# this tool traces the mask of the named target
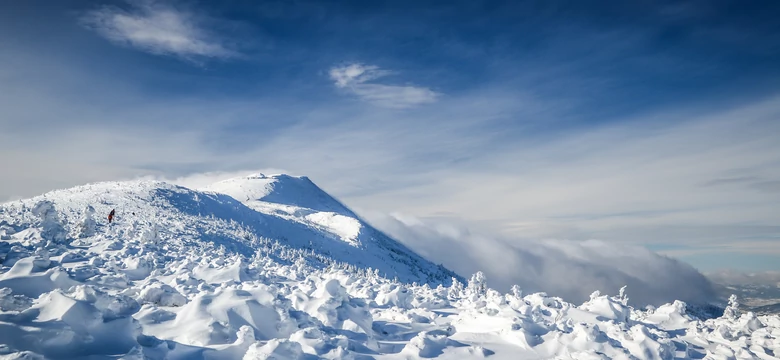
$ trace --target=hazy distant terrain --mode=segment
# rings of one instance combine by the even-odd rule
[[[742,308],[746,310],[754,311],[759,314],[780,314],[780,272],[773,271],[754,273],[742,273],[734,271],[722,271],[706,274],[712,281],[718,285],[716,288],[718,292],[724,299],[733,294],[737,295]]]

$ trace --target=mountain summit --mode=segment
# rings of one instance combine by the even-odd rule
[[[407,281],[415,281],[434,284],[449,282],[456,274],[442,267],[431,263],[401,244],[365,222],[343,204],[318,187],[307,177],[297,177],[284,174],[267,176],[262,173],[220,181],[202,189],[205,193],[223,194],[232,197],[258,213],[267,221],[276,224],[267,229],[270,238],[283,238],[298,246],[313,249],[332,257],[337,261],[361,267],[370,267],[379,270],[381,274]],[[288,224],[280,223],[280,219]]]
[[[218,182],[201,190],[211,191],[226,194],[244,203],[252,203],[258,201],[289,206],[321,212],[331,212],[353,218],[357,216],[345,206],[314,184],[309,178],[304,176],[298,177],[282,174],[268,176],[264,174],[255,174],[244,177],[238,177]]]

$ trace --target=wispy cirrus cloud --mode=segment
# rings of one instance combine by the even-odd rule
[[[336,86],[353,94],[365,101],[378,106],[390,108],[407,108],[435,102],[440,94],[428,88],[408,85],[406,86],[379,84],[372,82],[394,72],[381,69],[377,66],[354,63],[354,64],[330,68],[329,74]]]
[[[129,10],[111,6],[102,7],[88,12],[81,19],[83,25],[111,41],[118,44],[127,45],[152,54],[174,56],[190,60],[202,58],[230,58],[238,56],[238,53],[228,48],[224,41],[204,29],[199,22],[199,18],[194,13],[152,1],[131,1]]]

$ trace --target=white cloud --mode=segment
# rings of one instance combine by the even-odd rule
[[[200,26],[197,18],[194,14],[152,1],[139,1],[130,2],[132,7],[129,11],[114,7],[104,7],[88,12],[82,19],[83,24],[110,40],[119,44],[128,45],[153,54],[178,56],[185,59],[206,58],[228,58],[237,56],[237,53],[227,48],[225,44]]]
[[[494,236],[475,233],[461,225],[457,226],[446,222],[434,222],[397,214],[390,216],[368,212],[368,219],[379,228],[385,230],[415,251],[435,262],[440,263],[461,274],[467,276],[477,271],[483,271],[487,276],[489,286],[504,292],[517,283],[526,291],[544,291],[574,302],[586,300],[593,291],[598,290],[604,293],[616,294],[622,286],[627,285],[631,303],[640,306],[648,304],[658,305],[678,299],[695,303],[707,303],[715,300],[714,288],[707,278],[689,265],[657,254],[641,247],[597,241],[573,242],[575,241],[501,239]]]
[[[329,73],[336,86],[345,90],[357,96],[363,100],[378,106],[390,108],[407,108],[429,103],[435,102],[441,94],[424,87],[390,85],[371,83],[377,79],[392,74],[391,70],[383,70],[376,66],[359,64],[352,64],[344,66],[331,68]]]
[[[780,271],[745,272],[728,269],[724,269],[715,272],[707,273],[707,277],[718,284],[729,285],[741,285],[752,284],[765,285],[780,288]]]
[[[330,76],[335,82],[336,86],[343,88],[351,85],[358,84],[377,79],[384,76],[392,74],[390,71],[380,69],[376,66],[372,66],[359,64],[351,64],[340,67],[335,67],[330,70]]]

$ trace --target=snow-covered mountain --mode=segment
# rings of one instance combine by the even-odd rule
[[[116,221],[109,226],[98,222],[101,233],[120,238],[131,237],[148,227],[154,228],[160,238],[191,243],[204,242],[206,246],[248,256],[255,253],[259,242],[274,242],[276,247],[285,251],[307,252],[312,256],[304,256],[308,261],[324,266],[335,264],[352,266],[366,270],[377,270],[379,275],[404,281],[436,284],[450,282],[456,275],[443,267],[431,263],[364,222],[351,211],[319,188],[307,178],[284,175],[268,176],[260,174],[219,182],[199,191],[156,181],[107,182],[87,185],[65,190],[54,191],[32,199],[6,204],[3,211],[7,224],[20,228],[30,219],[28,211],[39,201],[50,200],[65,224],[79,224],[89,206],[99,218],[105,218],[112,209],[116,209]],[[71,232],[78,227],[70,226]]]
[[[652,359],[693,358],[775,358],[780,352],[780,317],[740,314],[735,300],[721,318],[700,321],[687,313],[686,304],[677,302],[654,309],[636,310],[627,305],[627,295],[609,296],[596,293],[580,307],[541,293],[523,295],[518,286],[505,295],[488,288],[480,272],[464,285],[461,277],[426,260],[362,221],[359,217],[304,177],[256,175],[219,182],[199,191],[156,181],[111,182],[87,185],[0,205],[0,358],[257,359],[378,358],[382,359],[435,358],[629,358]],[[108,224],[105,215],[116,208],[115,222]]]

